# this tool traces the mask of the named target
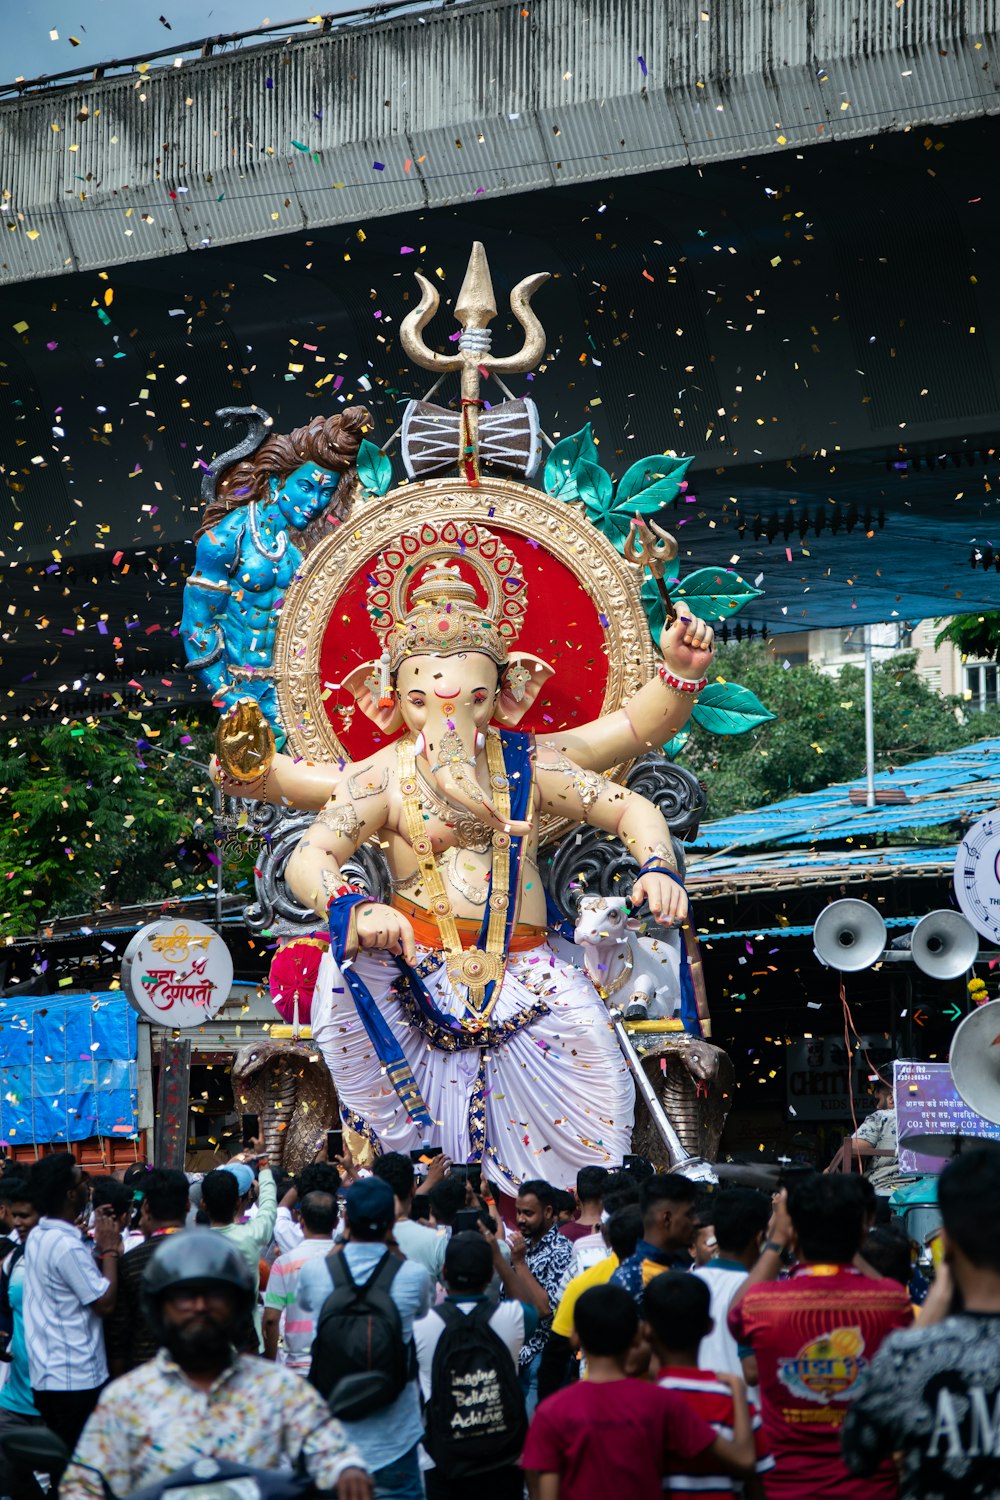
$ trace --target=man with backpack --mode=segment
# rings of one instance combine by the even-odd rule
[[[453,1236],[448,1244],[442,1273],[448,1297],[415,1324],[414,1335],[426,1421],[424,1446],[431,1466],[424,1471],[427,1500],[466,1500],[474,1490],[476,1500],[521,1500],[524,1483],[519,1461],[527,1428],[525,1403],[517,1368],[521,1348],[538,1326],[539,1314],[530,1304],[518,1300],[490,1301],[485,1293],[494,1273],[493,1237],[468,1230]]]
[[[346,1227],[343,1245],[326,1257],[306,1262],[299,1273],[297,1303],[315,1318],[316,1327],[309,1378],[344,1427],[350,1442],[360,1451],[373,1480],[375,1500],[423,1500],[424,1492],[419,1465],[419,1447],[423,1432],[413,1344],[413,1323],[430,1309],[432,1286],[426,1269],[403,1258],[389,1243],[395,1218],[395,1199],[391,1186],[371,1176],[355,1183],[347,1192],[345,1204]]]

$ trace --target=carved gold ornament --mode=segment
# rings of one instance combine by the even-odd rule
[[[326,763],[351,759],[327,716],[319,665],[321,647],[328,622],[348,584],[404,531],[449,521],[473,521],[531,539],[576,575],[601,615],[609,677],[600,714],[611,714],[653,677],[657,662],[633,570],[578,509],[517,482],[484,475],[475,491],[456,480],[436,479],[399,487],[356,512],[310,553],[286,591],[274,652],[274,676],[283,725],[293,754]],[[530,603],[521,642],[531,647]],[[423,563],[441,559],[446,551],[439,546]],[[616,767],[609,774],[615,780],[625,768]]]
[[[256,700],[248,697],[239,700],[232,709],[222,715],[216,728],[215,751],[220,766],[229,781],[251,784],[267,774],[273,762],[276,748],[274,735]]]

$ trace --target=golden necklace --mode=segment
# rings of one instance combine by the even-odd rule
[[[441,937],[450,984],[467,988],[469,1004],[478,1018],[470,1027],[476,1030],[495,1005],[506,968],[506,916],[510,901],[510,834],[498,829],[491,833],[492,852],[488,926],[486,948],[463,948],[453,909],[426,826],[420,802],[414,738],[406,737],[398,746],[399,782],[407,834],[430,898],[428,909],[436,921]],[[499,733],[490,727],[486,740],[486,756],[494,802],[502,819],[510,818],[510,793]],[[486,1006],[486,986],[494,984],[491,1002]]]

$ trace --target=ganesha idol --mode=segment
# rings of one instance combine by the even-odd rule
[[[539,867],[541,846],[585,824],[622,843],[639,868],[628,894],[663,927],[687,922],[688,903],[667,824],[655,805],[613,778],[635,758],[661,746],[683,729],[712,661],[712,629],[679,605],[660,633],[658,661],[645,628],[619,660],[580,662],[568,639],[589,608],[610,642],[626,642],[621,621],[630,608],[646,626],[627,562],[570,507],[480,468],[486,416],[462,373],[464,406],[475,403],[480,426],[462,419],[458,482],[427,478],[365,503],[308,559],[284,602],[275,675],[287,753],[274,754],[254,705],[238,705],[221,740],[238,750],[221,756],[225,789],[317,814],[284,866],[287,886],[331,934],[312,1001],[312,1036],[333,1075],[344,1125],[382,1152],[438,1145],[455,1161],[481,1161],[487,1178],[509,1194],[530,1177],[567,1185],[586,1163],[618,1164],[630,1149],[636,1089],[611,1024],[606,999],[557,939]],[[347,878],[343,869],[364,845],[377,844],[392,876],[388,898],[379,902]],[[548,598],[536,552],[550,546],[589,576],[574,596]],[[463,324],[477,371],[491,367],[481,305]],[[435,309],[428,299],[415,316],[418,331]]]

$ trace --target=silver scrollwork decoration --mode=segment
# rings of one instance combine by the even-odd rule
[[[284,878],[285,865],[303,835],[316,819],[312,812],[296,812],[274,806],[261,831],[265,841],[255,862],[254,881],[256,901],[244,908],[243,918],[252,932],[266,931],[278,936],[293,936],[315,931],[322,923],[315,911],[302,905],[292,893]],[[345,881],[362,886],[377,901],[386,900],[390,885],[389,869],[380,849],[364,844],[341,868]]]
[[[542,868],[544,885],[560,913],[571,922],[575,921],[582,896],[591,894],[627,896],[638,875],[638,863],[618,840],[599,830],[587,828],[566,835],[551,851]],[[706,792],[691,772],[670,762],[658,753],[650,753],[636,762],[625,779],[626,786],[654,802],[670,827],[673,851],[682,877],[686,868],[683,846],[678,836],[694,835],[707,806]]]

